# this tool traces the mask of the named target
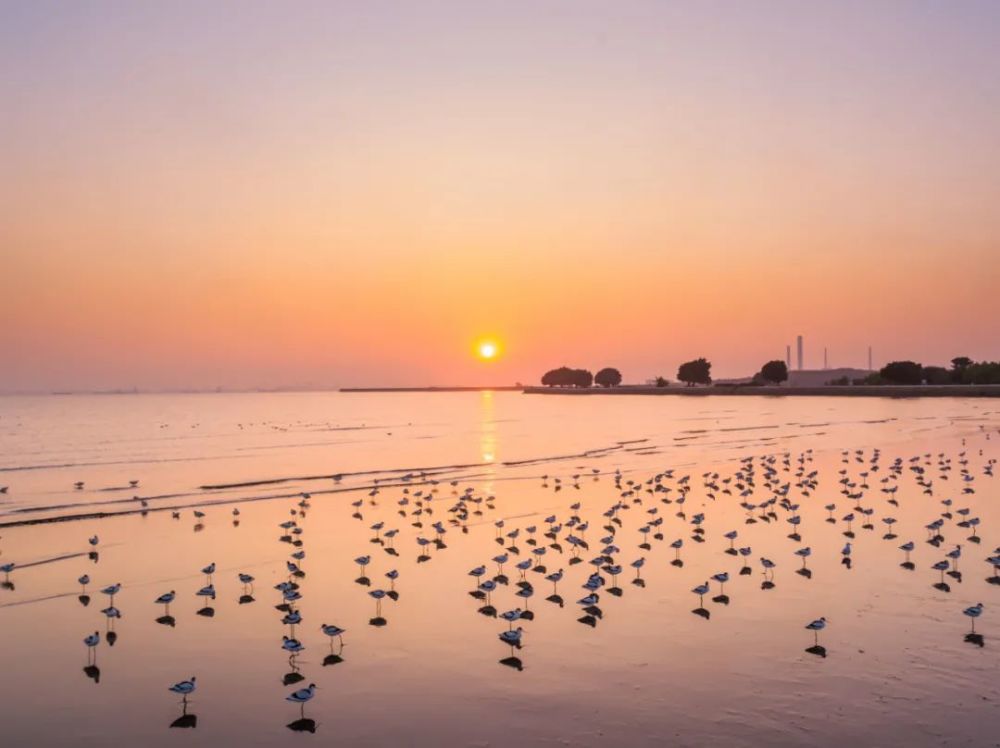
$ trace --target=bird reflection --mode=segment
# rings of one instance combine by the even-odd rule
[[[324,657],[323,664],[324,667],[336,665],[345,661],[342,655],[343,649],[343,643],[337,649]],[[332,647],[332,640],[331,642],[331,649]]]
[[[169,727],[172,728],[193,729],[197,727],[198,716],[194,714],[189,714],[187,710],[188,706],[188,702],[186,700],[182,702],[182,714],[170,723]]]
[[[297,732],[307,732],[313,734],[316,732],[317,724],[315,720],[303,717],[288,724],[286,727],[291,730]]]
[[[176,627],[176,620],[173,616],[169,615],[164,615],[155,619],[155,622],[161,625],[172,627]]]
[[[99,684],[101,673],[100,669],[95,664],[91,664],[84,667],[83,670],[84,674],[95,682],[95,684]]]
[[[524,669],[523,663],[521,659],[513,654],[513,648],[511,656],[499,660],[499,664],[512,668],[520,672]]]

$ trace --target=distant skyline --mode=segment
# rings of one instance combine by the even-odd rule
[[[533,383],[553,366],[618,367],[628,382],[675,375],[679,362],[705,355],[718,378],[745,376],[805,336],[805,368],[820,368],[827,347],[830,367],[865,367],[870,344],[877,365],[902,357],[944,366],[953,356],[1000,359],[1000,96],[1000,2],[572,2],[502,3],[4,2],[0,38],[0,270],[0,392],[113,389],[185,389]],[[475,355],[482,340],[496,341],[494,358]]]

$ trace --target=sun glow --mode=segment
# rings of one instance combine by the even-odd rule
[[[481,341],[477,346],[477,354],[480,359],[485,360],[493,360],[498,354],[498,347],[496,343],[492,341]]]

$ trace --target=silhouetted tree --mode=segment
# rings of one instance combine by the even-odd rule
[[[879,371],[882,380],[891,384],[906,385],[917,385],[923,383],[923,371],[921,365],[912,361],[896,361],[888,364]]]
[[[594,382],[601,387],[611,387],[620,385],[622,380],[622,376],[618,369],[607,367],[597,372],[594,378]]]
[[[571,384],[571,370],[567,367],[563,366],[556,369],[550,370],[543,375],[541,382],[544,386],[567,386]]]
[[[767,382],[774,384],[779,384],[788,380],[788,369],[785,361],[781,360],[773,360],[764,364],[760,372],[762,378]]]
[[[965,374],[967,369],[973,362],[969,357],[962,356],[951,359],[952,366],[951,375],[952,381],[956,383],[963,383],[965,380]]]
[[[656,387],[661,388],[669,386],[669,380],[661,376],[656,376],[654,383]]]
[[[541,381],[544,386],[548,386],[567,387],[571,386],[580,387],[588,387],[592,386],[593,380],[593,375],[589,371],[581,369],[573,369],[564,366],[549,371],[544,374]]]
[[[1000,384],[1000,362],[984,362],[971,363],[963,371],[963,378],[961,382],[971,384]]]
[[[696,384],[711,384],[712,379],[710,375],[711,363],[704,358],[700,358],[695,360],[683,363],[679,368],[677,376],[678,380],[685,382],[688,386],[692,386]]]
[[[951,383],[953,381],[952,374],[954,373],[940,366],[925,366],[923,369],[923,378],[926,383],[930,385],[942,385]]]

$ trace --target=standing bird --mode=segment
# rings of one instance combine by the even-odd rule
[[[87,636],[83,639],[83,642],[86,646],[88,650],[88,663],[91,663],[91,658],[93,655],[93,660],[96,661],[96,648],[100,642],[100,635],[98,631],[96,631],[92,634]]]
[[[975,605],[964,609],[963,613],[971,619],[971,634],[975,634],[975,621],[982,613],[984,607],[982,603],[978,603]]]
[[[183,703],[187,704],[187,697],[196,690],[196,679],[194,675],[190,679],[176,683],[168,688],[168,690],[174,693],[183,695]]]
[[[315,683],[311,683],[307,688],[298,690],[286,697],[286,700],[300,705],[300,716],[304,717],[304,705],[313,698],[317,687]]]
[[[824,617],[814,620],[806,625],[805,628],[814,632],[814,646],[818,646],[818,632],[826,627],[827,623],[827,619]]]
[[[343,644],[342,635],[347,631],[338,626],[330,624],[322,624],[321,629],[326,636],[330,637],[331,648],[335,637],[339,639],[342,646]]]
[[[175,598],[176,591],[172,590],[169,592],[161,595],[153,602],[156,604],[160,604],[164,605],[164,612],[166,615],[169,611],[169,605]]]

